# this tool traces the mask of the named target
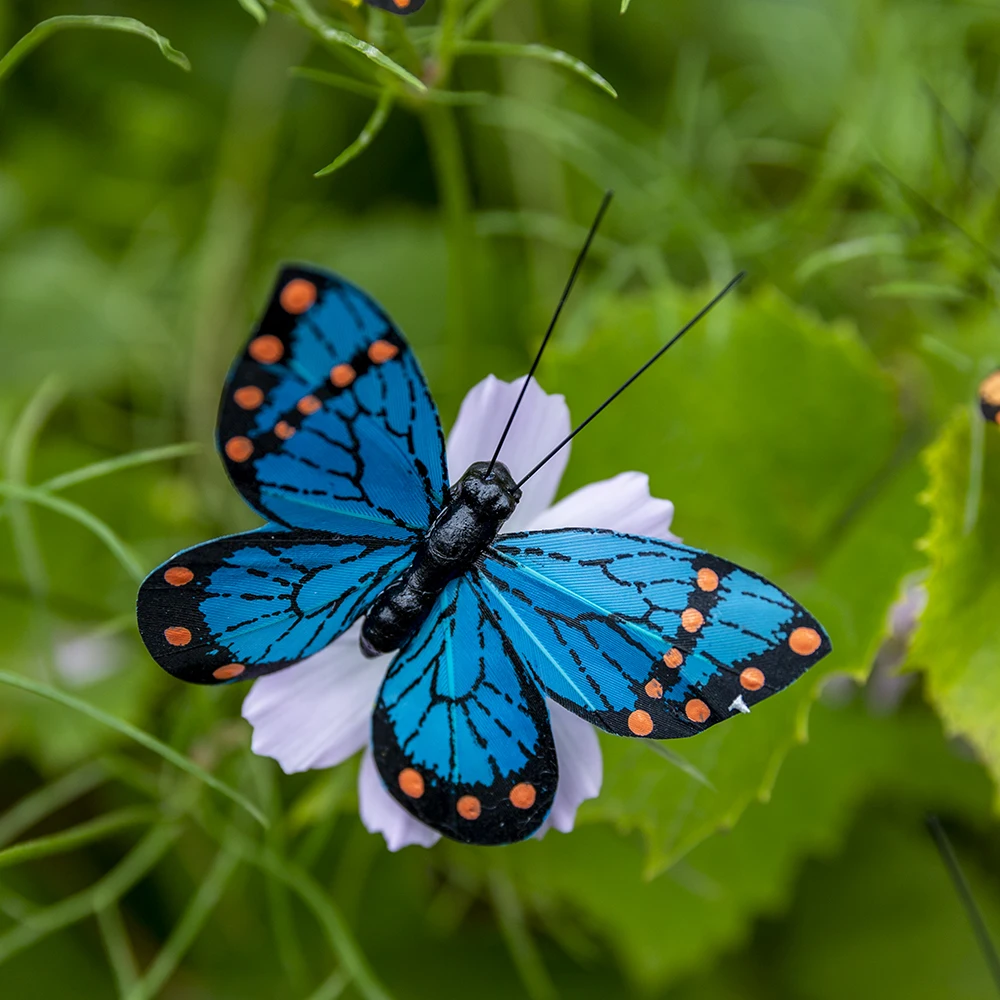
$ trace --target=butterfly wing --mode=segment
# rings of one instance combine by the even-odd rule
[[[398,329],[374,301],[343,279],[318,269],[295,266],[282,270],[264,315],[227,379],[220,408],[217,439],[228,474],[247,502],[266,519],[288,526],[347,534],[367,535],[373,522],[394,526],[405,534],[425,529],[442,505],[447,488],[443,440],[437,411],[416,360]]]
[[[551,698],[603,729],[619,735],[670,738],[696,734],[784,688],[831,650],[830,642],[817,621],[783,591],[757,575],[710,554],[675,543],[595,529],[567,529],[500,536],[481,566],[479,579],[489,608]]]
[[[369,5],[393,12],[393,13],[405,15],[414,13],[423,7],[425,0],[365,0]]]
[[[980,383],[978,393],[980,409],[985,420],[992,423],[1000,423],[1000,370],[995,370]]]
[[[300,533],[269,525],[255,531],[217,539],[181,552],[149,575],[140,588],[136,607],[140,634],[151,655],[168,673],[192,683],[217,684],[236,679],[250,679],[278,670],[321,650],[361,615],[374,596],[413,560],[413,545],[409,539],[392,539],[383,535],[345,536]]]
[[[448,584],[424,625],[390,666],[379,695],[372,721],[372,741],[376,765],[389,792],[416,818],[455,840],[477,844],[503,844],[525,839],[541,825],[553,802],[557,781],[556,755],[545,702],[536,684],[479,593],[473,572]]]

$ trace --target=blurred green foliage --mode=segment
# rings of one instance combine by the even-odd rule
[[[928,809],[942,814],[990,926],[1000,931],[1000,861],[995,818],[1000,640],[996,625],[1000,439],[973,411],[977,380],[999,363],[1000,9],[956,0],[670,0],[433,0],[407,20],[339,0],[88,0],[85,11],[58,0],[16,0],[0,13],[0,323],[5,345],[0,397],[0,995],[21,998],[484,997],[836,998],[991,997],[989,973],[921,820]],[[685,768],[632,741],[604,739],[605,791],[581,810],[577,831],[491,852],[448,844],[391,855],[356,819],[355,765],[292,777],[250,753],[239,688],[182,690],[148,660],[133,630],[135,579],[181,546],[253,525],[210,448],[219,385],[282,260],[305,259],[346,273],[386,305],[415,345],[447,424],[470,385],[490,372],[511,379],[526,369],[602,190],[618,193],[540,376],[582,416],[741,267],[751,279],[575,442],[564,490],[634,467],[675,504],[678,534],[777,579],[825,622],[836,652],[793,688],[726,726],[671,747]],[[929,603],[912,648],[889,624],[890,606],[925,578]]]

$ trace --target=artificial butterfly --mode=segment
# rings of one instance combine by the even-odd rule
[[[1000,423],[1000,368],[986,377],[980,384],[978,394],[980,409],[985,419],[991,423]]]
[[[382,9],[390,11],[397,14],[406,15],[414,13],[421,9],[426,0],[365,0],[370,5]]]
[[[139,633],[154,659],[172,675],[193,683],[216,684],[259,677],[315,654],[364,616],[362,643],[368,652],[395,651],[374,708],[370,733],[376,764],[386,788],[412,815],[448,837],[472,844],[502,844],[525,839],[540,827],[552,805],[559,774],[545,697],[608,732],[627,737],[662,739],[696,735],[785,687],[831,650],[818,621],[772,583],[719,557],[673,542],[588,528],[498,534],[521,494],[502,462],[475,464],[456,484],[449,484],[439,416],[416,360],[400,331],[372,299],[340,277],[312,267],[292,266],[281,272],[266,311],[227,379],[218,416],[218,446],[233,484],[266,525],[182,551],[149,575],[138,592]]]

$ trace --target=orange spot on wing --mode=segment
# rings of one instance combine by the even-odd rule
[[[262,364],[274,364],[284,356],[284,345],[278,337],[268,334],[257,337],[251,341],[248,350],[251,357],[256,361]]]
[[[164,636],[167,642],[173,646],[184,646],[189,644],[192,640],[192,633],[185,627],[175,626],[164,629]]]
[[[420,798],[424,794],[425,788],[424,780],[421,774],[413,768],[405,768],[400,773],[398,777],[398,783],[401,790],[410,798]]]
[[[703,568],[698,571],[697,578],[697,585],[702,591],[711,592],[716,590],[719,584],[719,579],[717,574],[712,570],[708,568]]]
[[[647,736],[653,731],[653,724],[650,714],[643,710],[635,710],[629,715],[628,722],[628,726],[631,732],[638,736]]]
[[[672,669],[677,669],[684,663],[684,656],[682,652],[675,647],[671,647],[671,649],[663,655],[662,659],[666,666]]]
[[[294,315],[298,315],[305,312],[315,303],[317,296],[316,286],[311,282],[302,278],[296,278],[288,282],[281,291],[279,299],[282,308],[287,312]]]
[[[310,394],[299,400],[295,407],[304,415],[309,415],[316,412],[321,408],[322,404],[317,396]]]
[[[509,800],[516,808],[524,810],[531,808],[535,803],[537,794],[534,785],[527,782],[523,782],[514,786],[509,795]]]
[[[168,569],[164,572],[164,578],[167,583],[175,587],[183,586],[190,582],[194,578],[194,574],[189,568],[181,566],[176,566]]]
[[[230,680],[242,674],[246,670],[245,665],[238,663],[231,663],[218,668],[213,671],[213,677],[219,680]]]
[[[762,671],[755,667],[747,667],[741,672],[739,680],[742,687],[747,690],[754,691],[760,690],[765,685],[765,677]]]
[[[247,437],[241,436],[236,436],[225,442],[224,449],[226,454],[233,462],[244,462],[254,453],[254,447],[252,443]]]
[[[411,0],[393,0],[396,6],[401,9],[405,9],[409,7]]]
[[[367,352],[370,359],[374,364],[381,364],[395,357],[399,352],[399,348],[395,345],[385,340],[380,339],[373,342],[369,347]]]
[[[659,680],[654,678],[646,683],[644,690],[649,697],[658,699],[663,697],[663,687]]]
[[[805,627],[795,628],[789,637],[788,642],[791,649],[799,655],[806,656],[815,652],[821,644],[821,635],[814,629]]]
[[[330,380],[333,385],[338,388],[344,388],[352,384],[356,377],[355,369],[349,364],[343,363],[335,366],[331,369],[330,376]]]
[[[481,803],[477,797],[469,795],[464,795],[458,801],[456,807],[457,811],[462,818],[471,821],[478,819],[481,813]]]
[[[262,403],[264,399],[264,391],[257,386],[249,385],[237,389],[233,394],[234,401],[244,410],[253,410],[259,407]]]
[[[689,607],[681,614],[681,623],[684,630],[690,633],[694,633],[700,629],[704,623],[704,617],[702,613],[695,608]]]
[[[286,440],[292,437],[296,432],[296,428],[283,420],[277,423],[274,428],[274,432],[276,436],[283,440]]]
[[[707,704],[703,701],[699,699],[690,699],[685,706],[685,713],[688,719],[697,723],[703,723],[708,719],[711,713]]]

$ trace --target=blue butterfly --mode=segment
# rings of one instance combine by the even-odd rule
[[[137,595],[139,631],[153,658],[172,675],[191,683],[214,684],[257,678],[309,658],[363,617],[362,647],[369,655],[396,651],[373,709],[371,737],[376,764],[386,788],[412,815],[448,837],[472,844],[503,844],[527,838],[544,822],[556,792],[559,772],[545,698],[614,735],[658,739],[694,736],[789,685],[832,648],[822,628],[800,605],[768,581],[721,558],[677,543],[583,527],[499,534],[521,494],[503,462],[476,462],[457,483],[449,484],[440,419],[414,355],[394,323],[368,295],[334,274],[298,265],[283,269],[265,313],[226,381],[218,422],[218,445],[233,484],[266,525],[182,551],[148,576]]]

